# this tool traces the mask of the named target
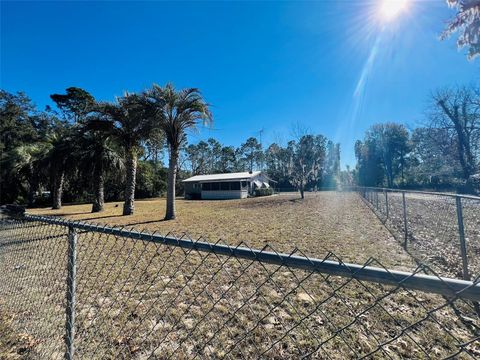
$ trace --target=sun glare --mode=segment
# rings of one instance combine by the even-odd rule
[[[379,11],[380,18],[384,21],[390,21],[396,18],[403,12],[406,10],[408,4],[408,0],[381,0]]]

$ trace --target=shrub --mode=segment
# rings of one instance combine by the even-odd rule
[[[466,192],[478,195],[480,195],[480,173],[470,176],[466,184]]]
[[[273,194],[273,188],[269,187],[271,188],[260,188],[255,190],[255,196],[268,196]]]

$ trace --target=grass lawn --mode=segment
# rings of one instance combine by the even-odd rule
[[[347,262],[363,263],[372,256],[386,266],[402,269],[412,269],[415,264],[372,212],[355,193],[320,192],[316,194],[307,193],[304,201],[300,200],[298,194],[284,194],[275,196],[237,200],[206,201],[177,199],[177,220],[163,221],[165,206],[165,199],[136,200],[135,214],[131,216],[121,216],[122,202],[107,203],[104,212],[91,214],[91,205],[64,205],[61,210],[41,209],[28,210],[31,214],[62,216],[75,220],[87,220],[96,223],[130,227],[158,232],[162,234],[172,233],[178,236],[187,233],[193,240],[202,237],[212,242],[220,239],[227,244],[234,245],[244,242],[251,247],[259,249],[269,244],[279,252],[290,252],[296,247],[308,256],[323,257],[331,251]]]

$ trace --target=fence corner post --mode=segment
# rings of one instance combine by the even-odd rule
[[[406,200],[405,195],[405,191],[402,191],[403,212],[404,224],[404,245],[405,251],[407,248],[408,234],[407,215]]]
[[[465,238],[464,226],[463,217],[463,213],[461,197],[456,195],[456,207],[458,226],[459,237],[460,249],[462,259],[463,273],[463,280],[470,280],[468,268],[468,262],[466,245]]]
[[[68,226],[68,255],[67,253],[68,260],[67,264],[66,295],[66,311],[65,334],[65,341],[66,349],[64,358],[67,360],[72,360],[74,356],[75,309],[76,276],[76,253],[77,239],[78,235],[76,229],[72,226]]]

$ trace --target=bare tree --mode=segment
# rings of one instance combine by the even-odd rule
[[[309,181],[311,181],[313,177],[315,158],[314,139],[314,135],[306,135],[301,137],[297,143],[295,140],[289,141],[287,149],[289,154],[288,173],[290,183],[299,189],[302,200],[304,197],[305,187]]]
[[[444,129],[456,146],[457,152],[457,156],[461,166],[463,174],[462,179],[467,180],[479,170],[480,148],[480,94],[479,90],[472,87],[464,87],[460,88],[449,88],[438,91],[432,95],[433,103],[433,107],[430,116],[430,127]]]
[[[308,135],[312,133],[311,129],[307,126],[299,121],[295,121],[297,122],[292,123],[290,127],[290,135],[294,140],[298,141],[304,136]]]

